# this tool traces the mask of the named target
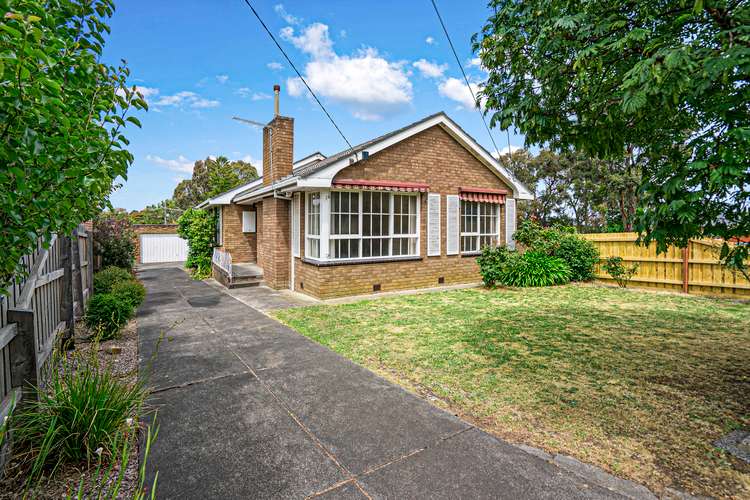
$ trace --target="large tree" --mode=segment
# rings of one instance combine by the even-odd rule
[[[574,148],[603,159],[619,162],[629,183],[638,169],[641,173],[636,227],[648,242],[655,240],[660,251],[673,243],[684,247],[690,237],[717,237],[725,240],[750,234],[750,3],[746,0],[594,0],[490,0],[494,12],[473,44],[489,74],[482,93],[492,124],[520,129],[529,144],[545,145],[560,150]],[[732,250],[725,243],[721,256],[740,268],[750,249],[740,246]]]
[[[184,210],[193,207],[203,201],[258,178],[257,169],[252,164],[240,160],[232,161],[223,156],[213,158],[209,157],[205,160],[196,161],[193,170],[192,178],[180,182],[174,190],[173,199],[177,207]]]
[[[129,72],[125,66],[110,66],[101,62],[105,35],[110,31],[105,22],[114,12],[113,0],[0,0],[0,124],[0,249],[0,294],[5,289],[13,275],[21,270],[20,259],[36,247],[38,238],[49,240],[53,233],[67,234],[81,222],[95,216],[106,203],[115,178],[125,177],[133,157],[126,149],[128,142],[123,132],[127,122],[140,126],[137,119],[126,114],[133,108],[146,108],[146,102],[125,84]]]

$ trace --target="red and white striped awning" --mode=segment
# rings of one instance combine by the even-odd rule
[[[469,187],[459,187],[459,196],[461,200],[490,203],[504,204],[506,195],[508,194],[508,190],[498,189],[481,188]]]
[[[377,180],[349,179],[335,179],[332,184],[333,188],[346,189],[379,190],[388,191],[413,192],[429,192],[429,185],[424,183],[406,182],[397,181]]]

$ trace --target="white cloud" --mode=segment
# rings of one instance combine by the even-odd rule
[[[505,145],[499,152],[495,151],[491,155],[497,159],[501,156],[509,154],[508,153],[509,147]],[[510,150],[513,154],[517,151],[523,150],[523,147],[510,144]]]
[[[425,43],[429,45],[433,45],[435,43],[435,39],[431,36],[427,36],[425,39]]]
[[[425,59],[419,59],[413,63],[413,66],[417,68],[424,77],[435,78],[441,78],[449,66],[446,64],[438,64],[434,62],[430,62]]]
[[[270,69],[276,71],[281,70],[285,67],[280,63],[275,61],[271,62],[268,62],[266,66]]]
[[[136,86],[136,92],[140,93],[143,99],[148,102],[149,98],[153,98],[157,96],[160,92],[158,88],[147,87],[143,86]],[[124,89],[120,88],[116,92],[117,95],[124,97],[125,93]]]
[[[224,84],[228,82],[229,78],[229,76],[224,74],[222,75],[218,75],[217,74],[216,79],[220,84]]]
[[[186,106],[192,108],[196,108],[200,109],[205,108],[211,108],[219,106],[220,102],[217,100],[206,99],[195,93],[190,91],[182,91],[175,94],[162,96],[153,104],[156,106],[168,106],[181,107]]]
[[[341,31],[340,29],[339,36],[341,38],[346,38],[348,35],[347,31],[342,29]]]
[[[314,23],[302,29],[298,35],[292,27],[287,27],[281,30],[281,37],[311,57],[305,68],[305,79],[316,94],[347,107],[354,116],[363,120],[377,120],[401,110],[412,101],[412,87],[406,67],[406,62],[391,62],[381,56],[375,48],[365,47],[350,55],[339,55],[334,51],[327,24]],[[303,83],[297,78],[291,78],[286,81],[290,96],[300,96],[304,94]]]
[[[472,91],[475,96],[481,88],[478,84],[470,82],[471,92],[464,81],[451,77],[442,82],[438,86],[438,90],[441,95],[459,103],[464,109],[471,109],[476,107]]]
[[[156,155],[150,155],[146,155],[146,160],[161,166],[165,167],[170,170],[178,172],[183,172],[192,174],[194,163],[182,155],[180,155],[175,159],[166,159]]]
[[[253,91],[250,87],[240,87],[235,93],[240,96],[244,98],[248,98],[254,101],[265,100],[273,98],[271,95],[266,93]]]
[[[296,25],[301,23],[303,19],[293,16],[287,12],[282,4],[278,4],[274,6],[274,10],[286,23]]]

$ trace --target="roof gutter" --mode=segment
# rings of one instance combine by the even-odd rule
[[[276,196],[276,192],[283,189],[297,185],[298,177],[295,176],[283,179],[275,183],[253,191],[240,193],[234,196],[231,201],[233,203],[251,203],[267,196]]]

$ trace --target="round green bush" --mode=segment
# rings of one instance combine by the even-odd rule
[[[571,271],[571,281],[589,281],[594,279],[594,267],[599,259],[599,252],[593,243],[573,234],[568,234],[562,236],[556,249],[553,255],[562,259],[567,263]]]
[[[570,282],[571,271],[565,261],[559,258],[549,256],[539,252],[528,251],[522,254],[512,254],[503,267],[498,281],[507,286],[524,287],[538,287],[564,284]]]
[[[121,299],[130,303],[133,309],[137,309],[143,301],[146,293],[145,287],[139,282],[135,280],[130,280],[126,281],[121,281],[112,285],[111,294]]]
[[[133,315],[134,308],[130,302],[110,293],[101,293],[94,295],[88,303],[85,319],[86,325],[100,335],[102,340],[107,340],[116,337],[120,330]]]
[[[119,282],[130,281],[134,280],[133,276],[129,270],[123,268],[112,266],[110,266],[103,269],[94,275],[94,293],[107,293],[111,292],[113,286]]]
[[[504,267],[508,260],[516,253],[503,246],[494,247],[490,246],[483,246],[480,257],[477,257],[477,261],[484,285],[488,287],[493,287],[500,279]]]

